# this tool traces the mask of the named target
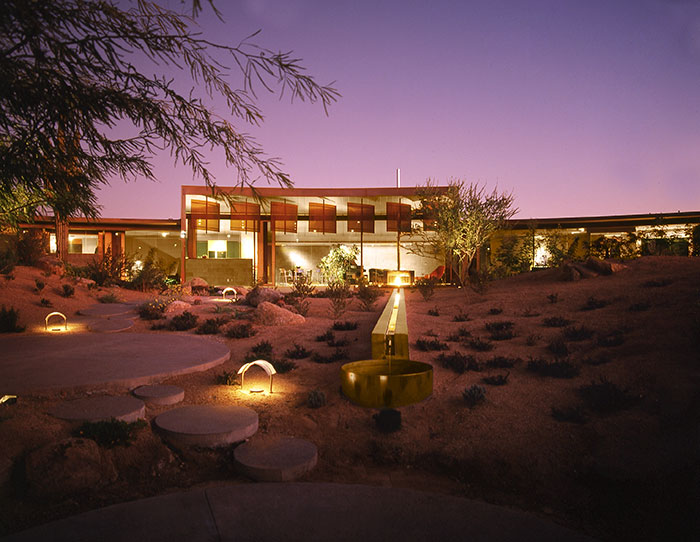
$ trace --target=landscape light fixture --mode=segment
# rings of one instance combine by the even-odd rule
[[[237,296],[237,292],[234,288],[230,287],[226,287],[223,291],[222,293],[222,297],[224,300],[228,300],[227,296],[226,298],[227,293],[232,292],[233,294],[233,298],[229,301],[235,302]]]
[[[49,332],[48,323],[51,318],[55,316],[63,318],[64,326],[64,330],[67,331],[68,329],[66,316],[63,313],[55,311],[57,312],[52,312],[46,316],[45,321],[45,330]],[[60,327],[56,328],[52,328],[50,331],[56,332],[61,331]]]
[[[269,377],[269,392],[271,395],[272,391],[273,375],[277,373],[273,365],[269,362],[265,360],[260,359],[245,364],[240,368],[237,374],[241,375],[241,391],[245,391],[244,382],[245,373],[253,366],[259,366],[266,372]],[[264,392],[264,388],[251,388],[246,391],[250,394],[255,394]]]

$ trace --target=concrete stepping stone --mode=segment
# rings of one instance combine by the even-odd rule
[[[145,405],[143,401],[130,396],[93,396],[63,403],[54,408],[51,414],[58,418],[71,421],[87,421],[91,422],[102,421],[107,421],[113,418],[127,422],[133,422],[145,417]]]
[[[184,390],[178,386],[170,385],[145,385],[134,389],[132,393],[138,398],[149,404],[156,405],[172,405],[178,403],[184,399]]]
[[[176,446],[186,446],[218,447],[245,440],[254,434],[258,428],[258,414],[248,407],[236,406],[191,405],[176,408],[157,416],[154,420],[155,426],[160,429],[167,440]]]
[[[313,469],[317,462],[317,448],[315,444],[306,440],[289,437],[282,438],[253,440],[240,445],[234,451],[234,459],[239,470],[244,474],[257,481],[272,482],[286,482],[295,480]]]
[[[134,320],[119,318],[110,318],[108,319],[105,318],[88,323],[88,329],[93,332],[108,333],[115,333],[124,331],[130,329],[134,324]]]
[[[115,316],[124,315],[135,312],[135,307],[133,304],[119,303],[97,303],[79,311],[80,315],[103,318],[107,318]]]

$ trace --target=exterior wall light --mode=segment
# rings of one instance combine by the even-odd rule
[[[63,319],[65,331],[69,330],[68,329],[67,324],[67,319],[65,315],[63,313],[59,312],[53,312],[49,314],[48,314],[45,319],[45,330],[48,331],[48,323],[51,318],[55,316],[57,316]],[[50,331],[60,331],[60,328],[55,328]]]
[[[187,238],[186,237],[186,231],[182,230],[181,230],[180,234],[180,238],[183,239]]]
[[[237,374],[241,375],[241,390],[245,392],[244,385],[244,377],[249,368],[253,366],[259,366],[269,375],[269,393],[272,394],[273,375],[276,374],[276,370],[272,364],[265,360],[260,359],[247,363],[240,368]],[[258,388],[250,388],[247,392],[251,394],[264,392],[264,389]]]

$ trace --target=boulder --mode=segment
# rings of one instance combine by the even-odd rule
[[[247,304],[254,307],[259,306],[262,302],[276,303],[283,299],[284,295],[280,291],[268,288],[264,288],[256,287],[247,294],[245,299]]]
[[[65,272],[65,265],[63,261],[53,256],[47,255],[40,258],[37,262],[36,266],[43,271],[61,276],[63,276]]]
[[[170,303],[166,308],[165,312],[169,314],[172,313],[178,313],[182,312],[191,308],[191,304],[181,300],[177,300]]]
[[[79,285],[84,286],[88,288],[92,288],[96,286],[96,282],[94,280],[81,277],[76,279],[76,283]]]
[[[183,285],[183,289],[189,289],[191,293],[196,294],[208,294],[209,289],[209,285],[207,281],[199,277],[194,277],[189,280]]]
[[[33,494],[48,497],[58,497],[86,491],[113,482],[117,479],[117,473],[112,463],[104,457],[95,441],[82,438],[69,438],[55,443],[51,443],[30,453],[27,457],[25,465],[26,479],[30,490]]]
[[[620,263],[614,262],[610,262],[611,269],[612,273],[616,273],[621,271],[625,269],[629,266]]]
[[[263,325],[274,326],[304,324],[305,318],[299,314],[295,314],[288,310],[266,301],[262,301],[254,312],[253,318],[256,322]]]
[[[562,264],[561,268],[562,280],[567,281],[577,281],[581,279],[581,274],[571,263],[565,262],[567,263]]]
[[[601,275],[609,275],[613,273],[612,268],[610,262],[602,260],[598,258],[593,257],[589,257],[584,265],[588,268]]]

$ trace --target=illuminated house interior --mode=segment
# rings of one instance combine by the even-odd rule
[[[361,271],[371,283],[386,284],[401,270],[409,282],[431,273],[446,262],[427,253],[424,238],[411,232],[417,228],[429,229],[430,223],[419,211],[419,198],[414,187],[392,188],[266,188],[252,189],[219,187],[215,198],[209,188],[198,186],[182,186],[180,219],[70,219],[64,234],[68,236],[68,263],[85,266],[94,257],[129,255],[138,267],[151,251],[185,281],[196,276],[216,286],[250,285],[259,282],[275,286],[288,284],[300,273],[304,273],[317,285],[326,281],[319,267],[320,261],[335,246],[358,247],[357,269],[351,278],[357,279]],[[575,243],[574,256],[583,256],[586,249],[601,238],[622,238],[631,234],[644,238],[637,241],[641,254],[668,254],[687,255],[692,227],[700,223],[700,212],[593,217],[553,218],[510,221],[507,229],[496,233],[479,255],[478,266],[493,264],[494,255],[506,237],[532,238],[534,267],[547,266],[550,256],[543,240],[555,231],[568,247]],[[53,217],[44,217],[22,227],[43,230],[49,237],[51,252],[57,250]]]

